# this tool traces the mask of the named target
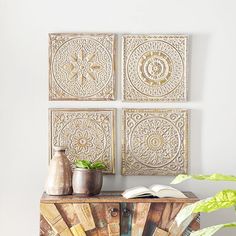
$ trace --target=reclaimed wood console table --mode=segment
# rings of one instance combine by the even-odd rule
[[[190,203],[197,201],[198,199],[192,192],[184,192],[189,198],[146,198],[126,199],[121,196],[119,192],[103,192],[99,195],[91,197],[79,197],[75,195],[61,196],[50,196],[43,194],[40,203],[40,235],[43,236],[127,236],[185,236],[190,235],[191,232],[199,229],[199,215],[192,215],[182,226],[176,226],[175,218],[180,209]]]

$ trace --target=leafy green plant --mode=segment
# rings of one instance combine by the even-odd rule
[[[228,189],[218,192],[215,196],[205,199],[201,200],[189,205],[181,210],[176,217],[177,226],[185,221],[191,214],[196,213],[206,212],[206,213],[218,210],[224,208],[234,207],[236,211],[236,190]],[[216,174],[211,175],[178,175],[170,184],[178,184],[186,180],[191,179],[201,180],[218,181],[236,181],[236,176],[229,175]],[[231,228],[236,227],[236,222],[227,223],[211,226],[191,233],[191,236],[210,236],[214,234],[219,230],[223,228]]]
[[[79,168],[93,170],[104,170],[106,169],[106,165],[101,162],[92,162],[88,160],[79,160],[77,159],[74,163],[76,168]]]

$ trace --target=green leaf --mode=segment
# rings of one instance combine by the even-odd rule
[[[200,212],[210,212],[215,211],[222,208],[228,208],[236,205],[236,190],[223,190],[218,193],[213,197],[208,200],[201,203],[197,205],[196,206],[193,212],[197,213]]]
[[[178,184],[186,180],[193,178],[193,177],[194,176],[181,174],[177,176],[171,183],[172,184]]]
[[[76,168],[88,169],[92,169],[96,170],[94,169],[104,170],[106,169],[106,165],[101,162],[97,162],[93,163],[91,161],[85,160],[76,160],[74,163]]]
[[[101,162],[94,162],[96,163],[92,163],[91,167],[92,169],[105,170],[106,169],[106,165]]]
[[[177,184],[189,179],[203,180],[218,181],[236,181],[236,176],[228,175],[217,174],[207,175],[186,175],[180,174],[182,175],[178,175],[171,183],[172,184]]]
[[[223,228],[231,228],[236,227],[236,222],[231,222],[233,223],[221,224],[217,225],[208,227],[201,230],[196,231],[191,233],[190,236],[210,236],[214,234],[219,230]]]
[[[178,226],[184,222],[191,214],[195,213],[206,212],[210,212],[215,211],[222,208],[228,208],[236,205],[236,190],[223,190],[215,195],[214,197],[201,200],[189,205],[182,209],[180,211],[177,215],[175,220],[176,220]]]
[[[90,161],[86,160],[76,160],[74,163],[76,167],[76,168],[91,169],[91,167],[92,163]]]

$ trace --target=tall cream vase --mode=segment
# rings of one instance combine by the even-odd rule
[[[50,163],[48,177],[46,183],[45,190],[48,195],[67,195],[72,193],[72,172],[70,163],[65,153],[65,147],[54,147],[55,152],[53,157]]]

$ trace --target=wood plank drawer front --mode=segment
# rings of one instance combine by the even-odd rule
[[[175,221],[175,218],[181,208],[187,204],[179,203],[121,203],[121,224],[120,228],[121,230],[120,235],[123,236],[182,236],[186,236],[190,235],[192,231],[198,230],[200,227],[199,222],[199,218],[197,215],[193,215],[182,225],[178,227]]]
[[[119,203],[54,203],[41,203],[40,206],[41,215],[40,224],[40,236],[105,236],[120,236],[120,207]]]
[[[181,199],[173,198],[146,198],[126,199],[121,196],[120,192],[103,192],[99,195],[91,197],[79,197],[75,195],[61,196],[49,196],[44,193],[41,199],[40,208],[40,236],[128,236],[189,236],[191,232],[200,229],[199,216],[195,214],[190,216],[182,225],[177,226],[175,219],[179,211],[184,207],[198,200],[196,196],[189,192],[185,194],[189,197]]]

